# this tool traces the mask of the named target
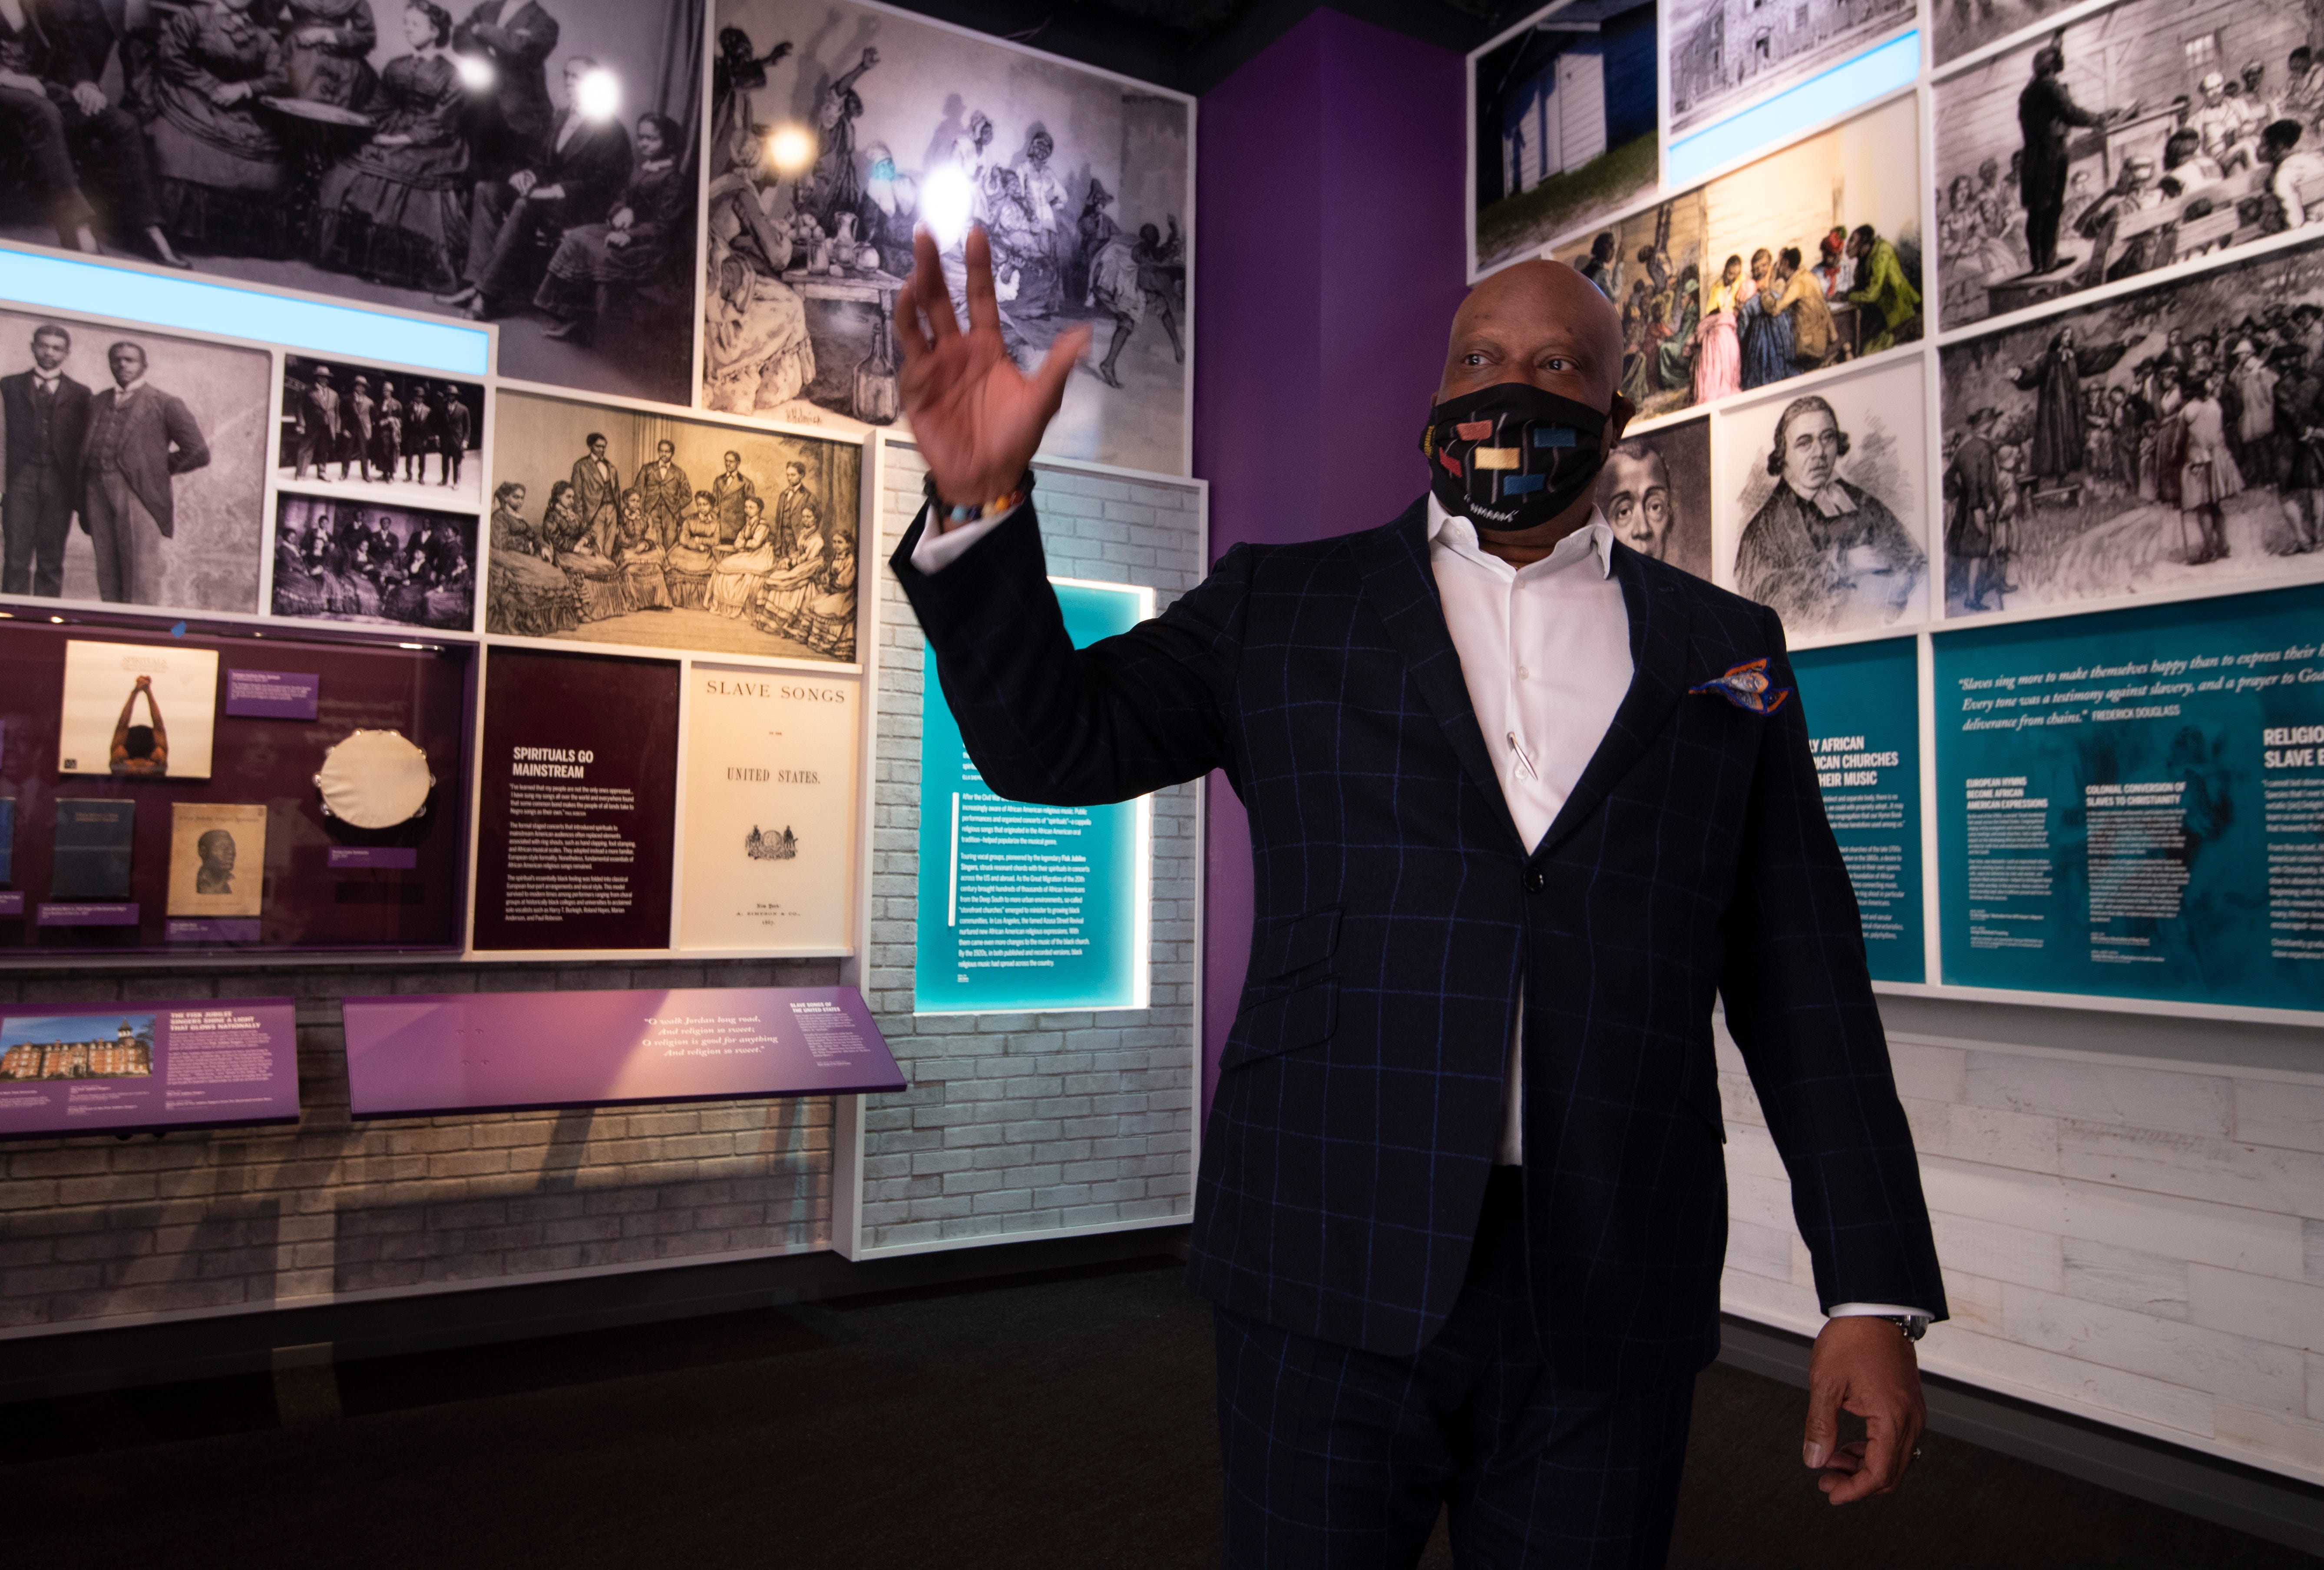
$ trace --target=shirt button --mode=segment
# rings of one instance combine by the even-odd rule
[[[1542,869],[1533,868],[1527,870],[1524,875],[1524,885],[1527,891],[1537,893],[1543,891],[1546,884],[1546,874]]]
[[[1515,674],[1518,679],[1526,679],[1529,676],[1529,670],[1526,666],[1520,665],[1516,668]]]

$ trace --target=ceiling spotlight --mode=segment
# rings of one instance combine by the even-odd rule
[[[816,138],[804,127],[795,125],[786,125],[771,131],[765,141],[768,162],[779,174],[794,176],[805,171],[814,161],[817,149]]]

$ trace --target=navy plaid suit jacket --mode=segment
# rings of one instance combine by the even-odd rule
[[[1366,1351],[1410,1356],[1432,1338],[1459,1293],[1502,1122],[1505,1057],[1522,982],[1526,1220],[1535,1313],[1561,1381],[1601,1389],[1690,1375],[1715,1355],[1728,1208],[1711,1016],[1722,1001],[1787,1170],[1821,1299],[1945,1307],[1910,1134],[1895,1090],[1849,878],[1826,820],[1797,698],[1766,717],[1692,688],[1764,655],[1775,683],[1794,685],[1773,612],[1617,545],[1636,674],[1607,735],[1539,845],[1519,842],[1439,605],[1419,502],[1387,527],[1305,544],[1236,548],[1160,617],[1075,653],[1063,628],[1029,504],[937,576],[912,568],[917,523],[892,560],[936,653],[943,688],[984,780],[1001,796],[1061,805],[1115,801],[1222,769],[1249,810],[1255,865],[1255,928],[1248,980],[1224,1053],[1201,1160],[1189,1270],[1194,1290],[1239,1314]]]

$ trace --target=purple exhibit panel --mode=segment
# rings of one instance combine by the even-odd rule
[[[849,986],[347,997],[344,1013],[352,1113],[356,1117],[897,1091],[908,1085],[858,992]]]
[[[297,1122],[300,1113],[293,1002],[288,999],[203,1000],[181,1002],[139,1002],[102,1009],[23,1010],[0,1014],[0,1139]]]

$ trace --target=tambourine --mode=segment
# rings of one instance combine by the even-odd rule
[[[423,751],[395,731],[356,730],[329,748],[314,781],[321,795],[324,813],[359,829],[384,829],[405,822],[423,813],[435,781]]]

